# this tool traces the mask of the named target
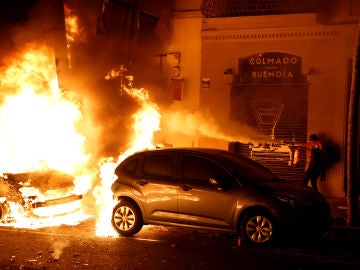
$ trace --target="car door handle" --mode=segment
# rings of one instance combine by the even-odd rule
[[[187,185],[180,185],[181,188],[185,191],[191,190],[193,188],[191,186]]]
[[[148,181],[144,180],[140,180],[136,182],[138,183],[137,184],[141,185],[139,186],[144,186],[148,184]]]

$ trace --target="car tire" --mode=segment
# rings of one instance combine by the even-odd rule
[[[271,214],[264,210],[258,210],[249,212],[244,216],[243,221],[240,226],[240,231],[245,240],[251,245],[258,246],[264,246],[274,244],[276,237],[277,237],[276,226],[274,219]]]
[[[125,236],[131,236],[139,232],[143,226],[143,222],[141,213],[138,206],[134,202],[123,200],[125,201],[121,201],[114,207],[112,215],[112,224],[114,228],[120,235]]]

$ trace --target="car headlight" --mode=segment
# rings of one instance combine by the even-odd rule
[[[279,192],[274,192],[273,196],[274,195],[282,204],[292,207],[301,206],[303,207],[310,206],[314,204],[314,201],[312,200],[313,199],[300,197],[296,194],[287,193]]]
[[[273,195],[283,204],[290,206],[295,206],[297,198],[294,196],[290,194],[288,194],[281,192],[274,192]]]

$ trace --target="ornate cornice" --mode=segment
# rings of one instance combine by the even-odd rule
[[[239,0],[235,1],[231,0],[202,0],[201,3],[200,8],[205,17],[226,17],[251,16],[277,14],[305,13],[306,12],[325,13],[332,9],[334,5],[334,1],[314,0],[269,0],[265,1],[259,0],[254,0],[250,1],[246,0]]]
[[[327,30],[300,30],[284,31],[280,30],[266,31],[261,31],[257,30],[256,32],[252,31],[241,32],[233,31],[233,32],[213,31],[210,32],[206,31],[202,32],[202,40],[204,41],[208,40],[209,41],[232,40],[262,39],[275,39],[279,40],[284,39],[290,39],[295,38],[293,39],[306,38],[318,38],[339,36],[339,31],[336,29],[329,29]]]
[[[240,17],[212,18],[204,18],[202,22],[202,30],[229,30],[252,29],[277,28],[289,27],[310,26],[320,25],[317,21],[318,14],[308,13],[306,14],[299,14],[277,15],[255,16]]]
[[[283,40],[295,39],[326,38],[336,37],[342,35],[351,36],[355,35],[357,27],[356,23],[324,25],[317,22],[317,14],[293,14],[289,15],[278,15],[225,18],[204,18],[202,22],[202,41],[240,40],[269,39]]]

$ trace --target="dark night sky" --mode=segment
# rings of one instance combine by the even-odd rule
[[[0,16],[2,21],[19,22],[26,20],[28,12],[31,8],[38,1],[36,0],[2,0],[0,3],[1,8],[0,11]]]

